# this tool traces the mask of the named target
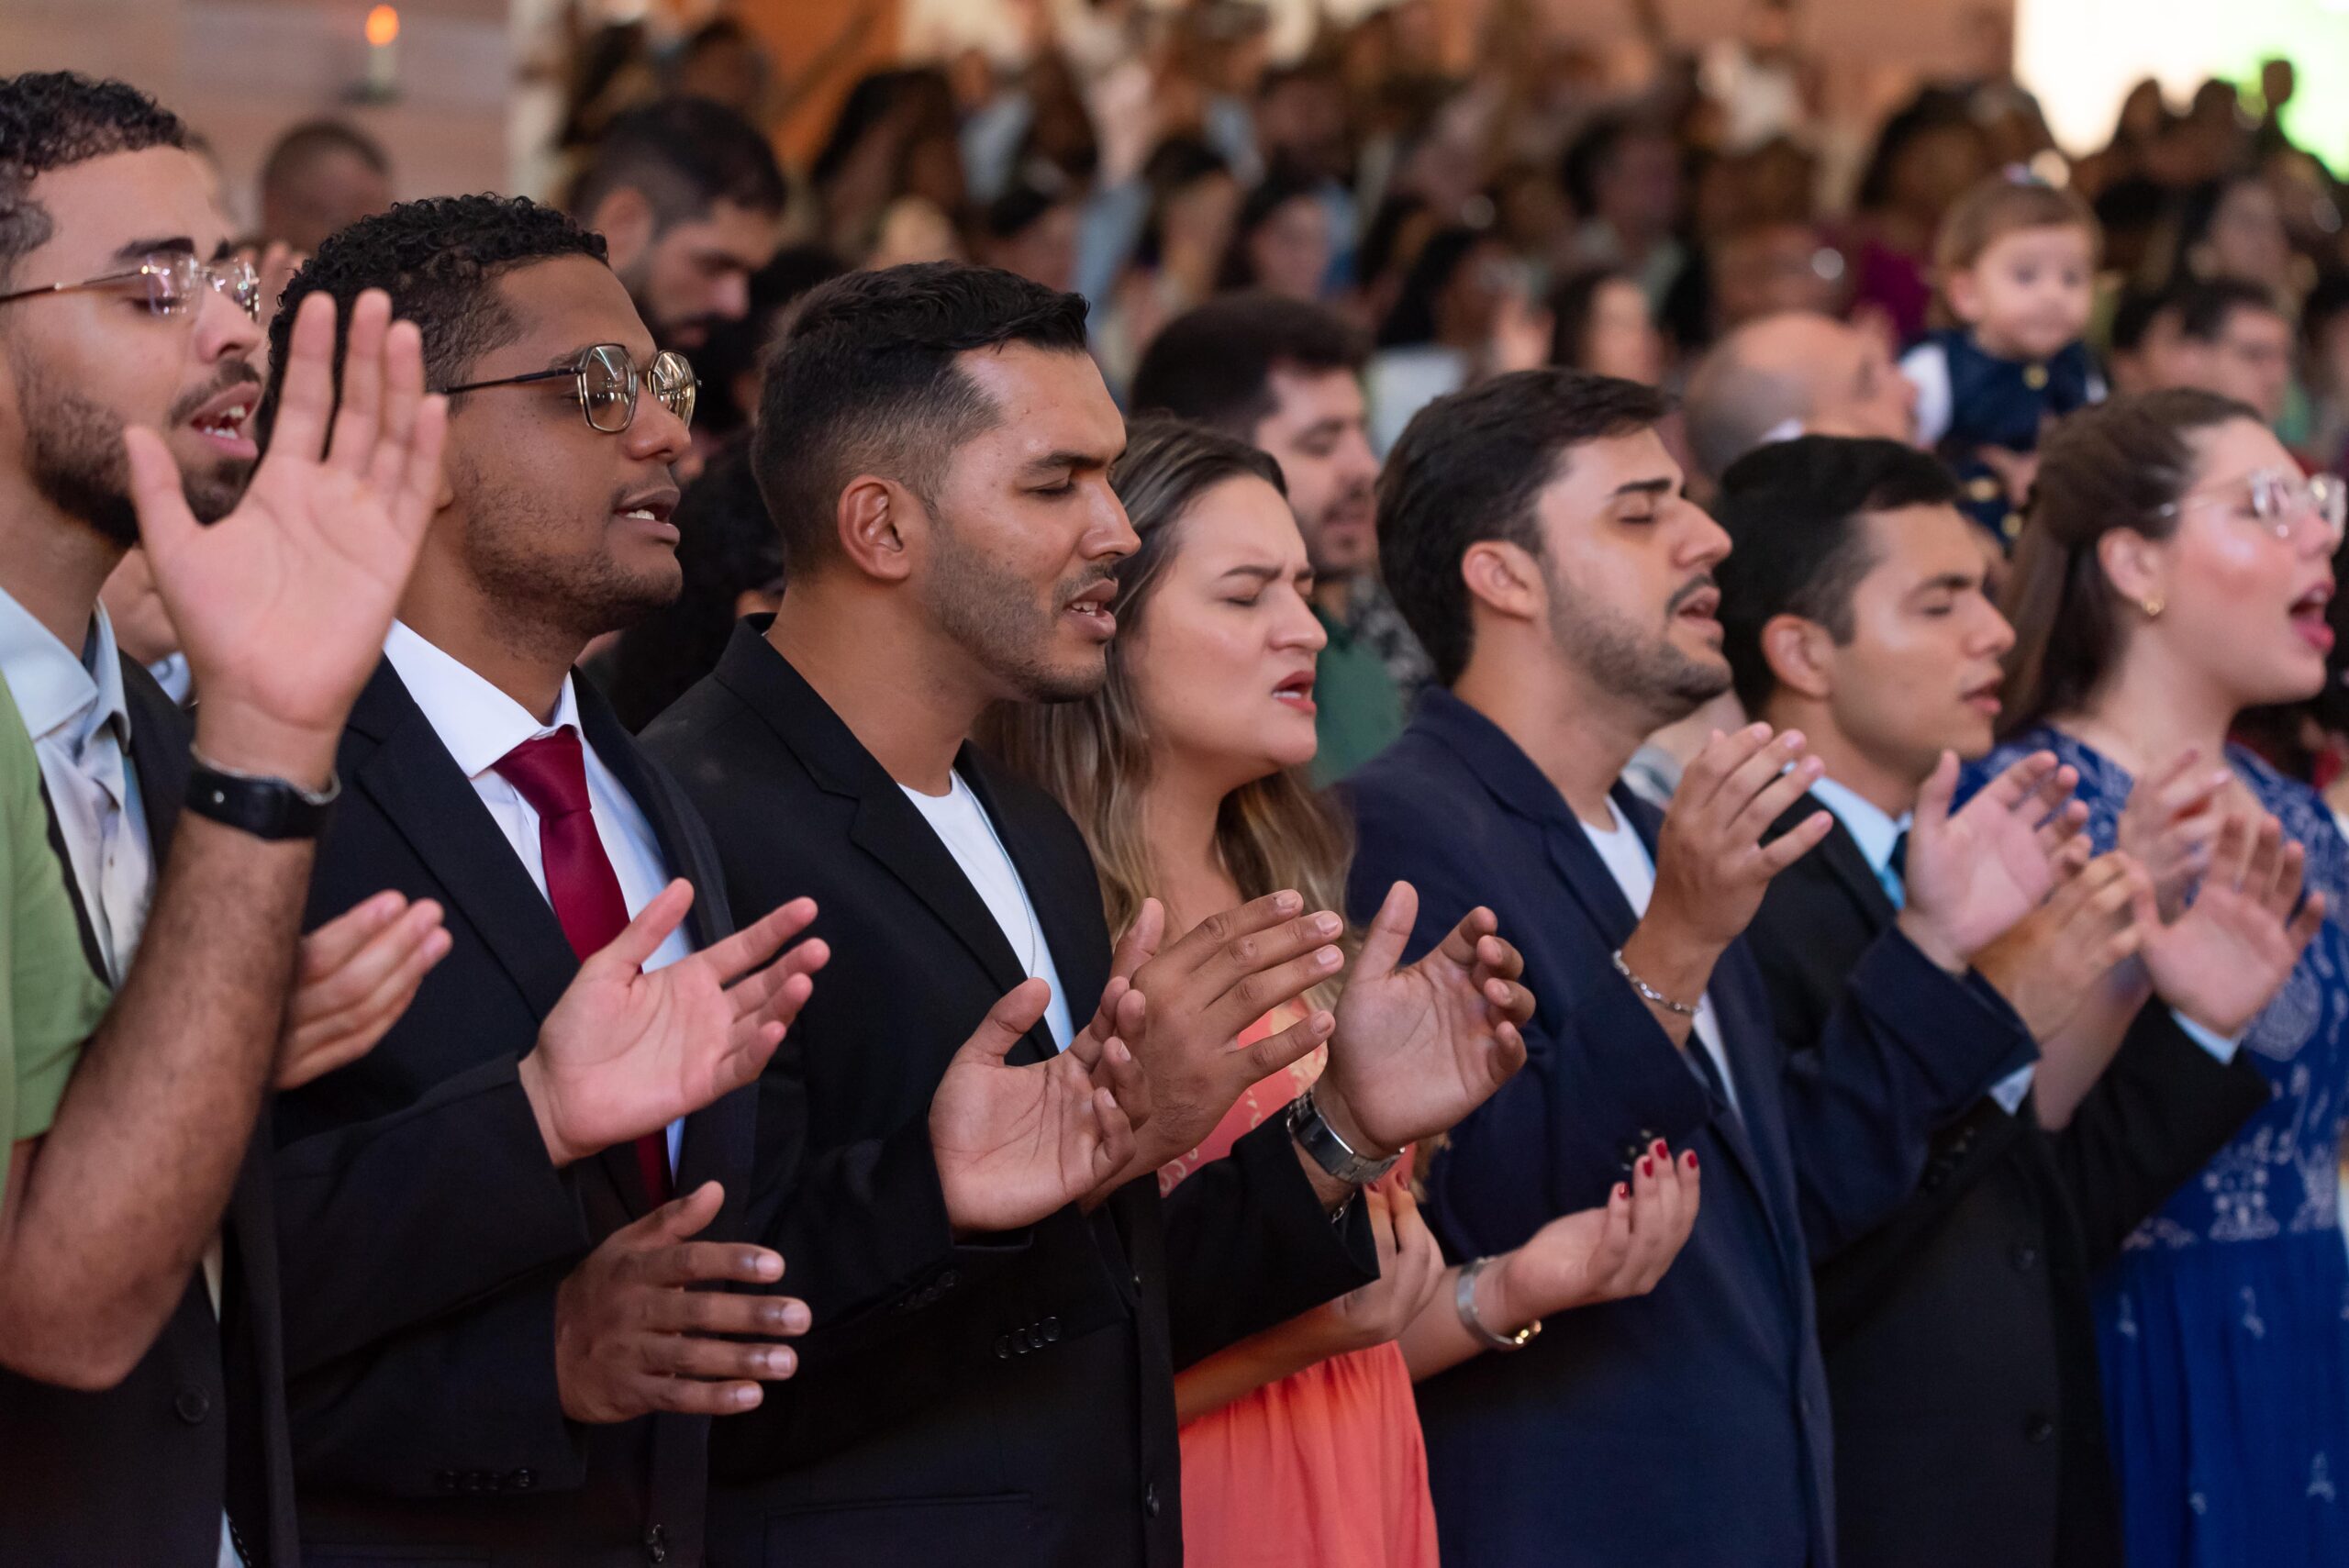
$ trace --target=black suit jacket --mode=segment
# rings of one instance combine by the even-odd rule
[[[284,1409],[278,1275],[266,1172],[267,1109],[224,1216],[223,1306],[217,1318],[199,1269],[155,1343],[122,1384],[102,1393],[72,1392],[0,1372],[0,1561],[61,1568],[117,1568],[124,1563],[212,1564],[217,1559],[224,1502],[231,1512],[240,1546],[254,1566],[295,1562],[295,1535]],[[188,773],[189,721],[141,667],[126,656],[121,662],[131,728],[131,762],[159,872],[165,861]],[[85,957],[103,979],[104,964],[53,816],[50,833],[81,924]]]
[[[1842,1503],[1839,1529],[1844,1568],[2095,1568],[2121,1562],[2117,1504],[2105,1442],[2088,1279],[2134,1227],[2268,1101],[2267,1084],[2246,1061],[2221,1066],[2155,1005],[2134,1022],[2117,1059],[2062,1133],[2048,1134],[2027,1098],[2012,1116],[1987,1095],[1940,1132],[1911,1198],[1875,1231],[1817,1271],[1820,1320],[1833,1402]],[[1808,1047],[1867,948],[1895,920],[1895,907],[1840,820],[1820,846],[1776,877],[1749,935],[1782,1036]],[[1826,806],[1806,796],[1775,827],[1783,833]]]
[[[1174,1369],[1368,1281],[1376,1271],[1359,1205],[1334,1225],[1323,1213],[1278,1124],[1263,1129],[1161,1201],[1153,1179],[1133,1182],[1089,1217],[1068,1208],[1025,1231],[959,1246],[949,1229],[928,1140],[927,1111],[949,1058],[1024,971],[974,889],[914,806],[819,695],[759,635],[763,617],[739,629],[718,668],[644,732],[711,823],[736,902],[747,906],[812,895],[834,957],[762,1082],[752,1227],[787,1258],[787,1287],[809,1300],[816,1318],[798,1377],[717,1430],[710,1561],[725,1564],[1081,1568],[1180,1562],[1179,1462],[1171,1385]],[[987,810],[1037,911],[1074,1018],[1088,1016],[1107,977],[1110,951],[1096,873],[1081,835],[1059,806],[965,747],[956,766]],[[1012,1057],[1038,1061],[1053,1047],[1041,1024]]]
[[[384,888],[441,902],[452,945],[393,1030],[358,1062],[279,1099],[275,1180],[287,1308],[286,1342],[305,1561],[314,1568],[347,1562],[608,1565],[699,1562],[708,1419],[671,1416],[586,1428],[564,1418],[553,1373],[553,1313],[556,1286],[596,1243],[650,1207],[629,1146],[559,1171],[549,1161],[516,1070],[579,964],[552,910],[387,662],[355,705],[338,757],[346,792],[321,848],[309,915],[315,926]],[[672,781],[641,755],[590,684],[574,682],[584,739],[645,814],[671,871],[696,886],[688,929],[696,947],[727,936],[731,921],[707,832]],[[737,1229],[754,1105],[748,1088],[686,1119],[677,1190],[720,1179],[729,1206],[706,1235],[722,1238]]]

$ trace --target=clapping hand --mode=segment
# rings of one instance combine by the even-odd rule
[[[1705,950],[1704,968],[1749,926],[1773,877],[1824,839],[1833,824],[1831,814],[1819,813],[1765,846],[1762,839],[1773,825],[1823,773],[1823,763],[1806,754],[1807,740],[1798,731],[1776,732],[1758,723],[1730,734],[1714,733],[1688,765],[1662,823],[1655,857],[1655,886],[1645,919],[1686,929]]]
[[[1534,997],[1519,981],[1524,963],[1516,950],[1495,934],[1497,921],[1487,908],[1473,909],[1436,947],[1409,967],[1397,967],[1416,921],[1419,897],[1409,883],[1395,883],[1366,933],[1353,975],[1339,1003],[1328,1068],[1315,1090],[1316,1102],[1335,1131],[1354,1150],[1375,1159],[1452,1127],[1478,1106],[1523,1064],[1527,1050],[1519,1029],[1533,1016]]]
[[[2229,767],[2198,768],[2199,750],[2189,746],[2165,766],[2134,782],[2117,823],[2116,848],[2132,855],[2151,875],[2162,920],[2175,921],[2184,910],[2193,884],[2205,869],[2227,814],[2212,808],[2236,782]]]
[[[1958,774],[1957,758],[1946,752],[1920,792],[1914,812],[1905,873],[1908,898],[1899,918],[1900,928],[1927,957],[1950,973],[1964,973],[1976,954],[2021,921],[2047,897],[2061,873],[2086,862],[2087,848],[2080,831],[2087,814],[2084,804],[2070,800],[2077,773],[2043,751],[2013,763],[1955,814],[1950,810]]]
[[[353,305],[338,402],[334,374],[335,301],[322,294],[304,302],[293,330],[273,441],[236,508],[207,527],[192,516],[171,450],[154,430],[134,426],[123,433],[130,489],[154,577],[204,698],[197,714],[197,749],[214,763],[316,785],[325,782],[347,710],[380,660],[383,642],[435,508],[446,419],[445,398],[426,395],[420,338],[413,323],[391,323],[388,295],[370,289]]]
[[[788,1378],[796,1368],[796,1351],[771,1340],[806,1332],[811,1318],[805,1302],[762,1292],[739,1293],[700,1288],[711,1284],[771,1285],[783,1276],[784,1261],[769,1248],[690,1240],[718,1217],[724,1197],[719,1184],[708,1182],[608,1236],[558,1287],[554,1313],[554,1358],[560,1400],[565,1417],[584,1423],[615,1423],[658,1411],[716,1416],[743,1412],[762,1402],[762,1382]]]
[[[1976,969],[2005,998],[2043,1049],[2067,1029],[2108,973],[2141,950],[2145,929],[2138,916],[2141,895],[2151,894],[2152,883],[2132,856],[2114,851],[2093,861],[2079,873],[2065,879],[2048,900],[1976,956]]]
[[[766,962],[816,918],[813,900],[796,899],[718,943],[653,972],[641,968],[685,916],[695,894],[691,884],[679,878],[647,904],[617,938],[585,961],[542,1025],[534,1049],[520,1060],[519,1073],[552,1160],[560,1166],[659,1129],[754,1080],[812,991],[812,976],[829,958],[821,940],[802,941],[772,964]]]
[[[389,891],[376,895],[307,934],[302,940],[293,991],[278,1051],[274,1087],[287,1092],[358,1059],[373,1047],[406,1010],[426,973],[451,950],[451,939],[443,927],[441,907],[430,899],[409,903],[403,895]]]
[[[998,1001],[951,1062],[931,1104],[928,1127],[950,1224],[964,1233],[1017,1229],[1087,1197],[1125,1170],[1136,1149],[1131,1118],[1123,1102],[1145,1094],[1141,1072],[1122,1041],[1115,1035],[1091,1042],[1092,1062],[1074,1046],[1045,1062],[1009,1065],[1008,1053],[1042,1018],[1052,995],[1048,982],[1031,977]]]
[[[1693,1151],[1675,1158],[1660,1140],[1642,1156],[1630,1181],[1615,1186],[1605,1207],[1578,1211],[1552,1220],[1487,1273],[1497,1277],[1498,1308],[1488,1320],[1517,1324],[1590,1305],[1649,1294],[1661,1280],[1691,1234],[1699,1206],[1700,1176]]]
[[[1318,1347],[1324,1357],[1364,1350],[1397,1339],[1429,1305],[1443,1277],[1445,1267],[1441,1248],[1421,1216],[1408,1184],[1408,1171],[1401,1166],[1361,1192],[1376,1257],[1378,1278],[1308,1313],[1306,1319],[1324,1335]]]
[[[2142,954],[2156,995],[2188,1018],[2221,1036],[2239,1036],[2281,988],[2323,921],[2327,901],[2320,892],[2301,900],[2305,857],[2302,845],[2285,842],[2278,819],[2263,814],[2256,824],[2240,813],[2227,813],[2209,868],[2184,915],[2164,925],[2150,888],[2140,893],[2137,921],[2145,933]]]

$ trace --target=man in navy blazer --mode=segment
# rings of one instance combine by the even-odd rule
[[[1380,483],[1380,550],[1397,599],[1439,672],[1403,738],[1353,782],[1360,840],[1350,895],[1364,909],[1396,877],[1419,888],[1421,947],[1479,902],[1521,936],[1529,984],[1540,998],[1525,1070],[1456,1129],[1431,1172],[1429,1213],[1455,1259],[1505,1251],[1555,1217],[1597,1204],[1642,1161],[1676,1157],[1709,1170],[1694,1235],[1653,1295],[1562,1317],[1518,1353],[1481,1357],[1421,1386],[1420,1401],[1445,1558],[1489,1568],[1657,1562],[1681,1568],[1830,1565],[1834,1547],[1831,1428],[1809,1282],[1812,1262],[1864,1232],[1914,1190],[1932,1130],[2036,1052],[2012,1010],[1968,968],[1971,957],[2043,899],[2077,815],[2061,806],[2074,781],[2043,755],[2020,765],[1961,814],[1947,811],[1956,762],[1946,757],[1920,806],[1908,856],[1909,906],[1861,962],[1816,1051],[1792,1055],[1774,1035],[1758,973],[1739,938],[1774,873],[1819,842],[1812,826],[1763,845],[1764,831],[1819,775],[1798,736],[1755,727],[1713,739],[1691,765],[1666,819],[1614,783],[1642,738],[1728,686],[1711,569],[1728,551],[1722,530],[1681,495],[1682,473],[1655,434],[1664,397],[1630,383],[1547,370],[1504,376],[1430,406],[1404,434]]]

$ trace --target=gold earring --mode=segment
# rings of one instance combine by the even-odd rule
[[[2158,618],[2165,607],[2165,601],[2158,596],[2153,596],[2141,601],[2140,606],[2145,617],[2149,619]]]

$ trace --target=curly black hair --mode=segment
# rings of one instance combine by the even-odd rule
[[[457,384],[481,354],[510,341],[518,326],[492,285],[503,272],[539,261],[575,255],[605,260],[603,237],[582,228],[562,211],[524,198],[478,195],[440,197],[395,205],[386,212],[360,220],[329,238],[288,282],[269,330],[271,373],[257,425],[265,442],[272,424],[296,308],[309,295],[324,292],[339,303],[336,366],[339,376],[350,308],[363,290],[379,287],[390,295],[395,317],[414,322],[421,332],[428,384],[438,387]]]
[[[17,261],[48,241],[53,232],[50,214],[28,195],[32,184],[40,174],[106,155],[157,147],[186,148],[189,135],[182,121],[137,89],[118,81],[94,79],[75,72],[56,71],[0,77],[0,281],[7,278]]]

